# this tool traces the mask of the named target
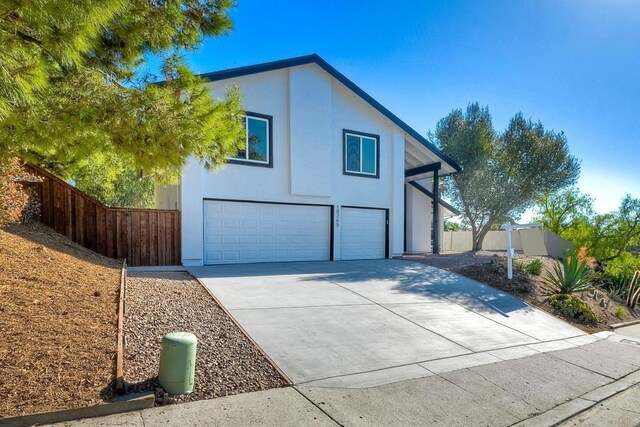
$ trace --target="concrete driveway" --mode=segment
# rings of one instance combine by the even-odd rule
[[[398,260],[284,263],[214,266],[189,269],[202,281],[295,384],[328,387],[367,387],[428,376],[450,370],[490,363],[531,354],[575,346],[572,341],[583,339],[584,332],[509,295],[456,274],[421,264]]]

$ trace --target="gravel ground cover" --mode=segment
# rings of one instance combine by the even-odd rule
[[[490,262],[496,254],[484,251],[479,251],[475,252],[447,252],[439,254],[408,255],[404,255],[402,259],[419,262],[425,264],[438,268],[449,270],[454,268]]]
[[[284,386],[286,382],[271,364],[211,297],[202,286],[186,272],[130,272],[128,276],[125,303],[125,324],[126,347],[124,354],[125,381],[129,392],[155,391],[158,403],[169,403],[205,399]],[[174,331],[185,331],[194,333],[198,339],[194,392],[189,395],[167,397],[157,381],[157,376],[162,335]]]
[[[0,348],[0,417],[14,416],[93,405],[113,397],[113,382],[115,378],[115,365],[117,324],[121,263],[86,249],[38,222],[27,225],[16,225],[0,230]]]

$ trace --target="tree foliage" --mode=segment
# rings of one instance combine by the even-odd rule
[[[627,195],[621,202],[617,211],[601,214],[594,214],[579,221],[575,225],[564,232],[563,236],[578,246],[587,248],[588,252],[599,260],[604,262],[611,261],[619,257],[628,250],[631,246],[640,242],[640,200]]]
[[[451,221],[445,219],[444,224],[444,231],[460,231],[461,229],[460,225],[458,223]]]
[[[563,237],[569,237],[568,235],[582,224],[586,223],[594,214],[592,205],[594,201],[587,195],[581,194],[577,188],[573,187],[554,193],[546,193],[538,202],[538,213],[536,221],[542,223],[544,228]]]
[[[123,158],[109,154],[100,154],[92,157],[90,161],[82,161],[75,167],[74,182],[77,188],[95,197],[110,206],[119,207],[149,208],[154,206],[154,177],[143,176],[140,171],[125,162]]]
[[[631,253],[632,248],[640,244],[640,199],[634,199],[630,194],[623,198],[617,210],[606,213],[596,213],[592,206],[592,199],[588,196],[580,193],[578,189],[572,188],[565,191],[544,195],[538,202],[538,215],[536,220],[542,223],[546,229],[552,231],[573,242],[576,247],[583,247],[590,254],[600,261],[609,262],[621,258],[620,264],[623,260],[640,265],[635,262]]]
[[[193,74],[176,53],[197,48],[205,36],[219,36],[229,31],[232,24],[227,12],[234,5],[232,0],[107,0],[99,2],[88,0],[35,0],[27,2],[17,0],[0,3],[0,88],[0,157],[14,154],[47,166],[68,179],[78,178],[87,164],[95,162],[98,167],[106,167],[99,156],[122,159],[113,168],[121,170],[126,164],[128,174],[143,172],[165,182],[175,181],[186,159],[193,154],[209,168],[218,165],[243,146],[242,107],[239,92],[232,88],[224,99],[213,100],[203,80]],[[152,84],[153,77],[140,72],[149,56],[162,57],[163,84]]]
[[[463,214],[473,233],[474,249],[480,249],[485,235],[501,218],[518,216],[546,193],[557,191],[574,183],[580,172],[579,162],[569,152],[565,135],[544,129],[542,123],[525,119],[521,112],[515,115],[504,132],[499,133],[494,130],[488,107],[481,108],[477,103],[471,103],[465,111],[458,109],[439,121],[435,132],[436,141],[444,153],[458,162],[464,169],[447,180],[446,192],[451,196],[453,203]]]

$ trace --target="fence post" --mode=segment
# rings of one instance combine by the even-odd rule
[[[127,224],[127,258],[131,264],[132,256],[132,249],[131,251],[132,243],[132,219],[131,212],[130,208],[127,208],[126,212]]]

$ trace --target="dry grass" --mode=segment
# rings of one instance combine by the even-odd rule
[[[92,405],[111,397],[115,370],[118,296],[120,275],[119,262],[99,255],[74,243],[41,224],[0,229],[0,342],[0,416],[11,416]]]

